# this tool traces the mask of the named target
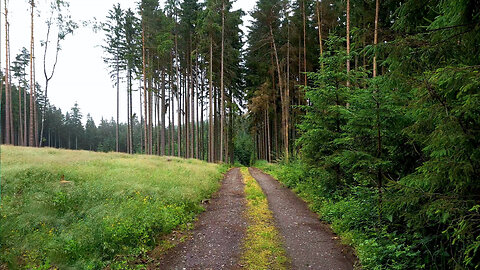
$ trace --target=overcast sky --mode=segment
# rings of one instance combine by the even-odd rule
[[[88,112],[92,115],[97,125],[102,117],[108,119],[116,115],[116,88],[114,87],[102,58],[104,54],[102,47],[104,37],[103,32],[95,33],[89,28],[81,27],[75,31],[74,36],[69,36],[62,44],[62,49],[60,53],[56,71],[49,85],[48,96],[52,104],[61,109],[65,114],[72,106],[77,101],[85,118]],[[30,47],[30,17],[28,0],[10,0],[8,5],[9,9],[11,59],[12,63],[14,58],[20,51],[22,47]],[[116,3],[120,3],[122,7],[135,9],[137,0],[70,0],[70,12],[74,20],[81,21],[97,20],[104,21],[109,9]],[[37,9],[35,20],[35,34],[36,78],[44,90],[45,81],[43,73],[43,49],[40,45],[40,41],[45,39],[46,33],[46,20],[48,16],[48,0],[36,0]],[[2,0],[1,37],[1,61],[2,71],[5,67],[4,20],[4,4]],[[252,0],[237,0],[234,4],[234,9],[242,9],[247,13],[253,9],[256,1]],[[126,103],[126,91],[121,91],[120,102],[120,121],[125,123],[127,118]],[[138,95],[134,94],[134,101],[134,110],[138,110]],[[248,15],[243,18],[245,24],[251,19]],[[47,66],[47,71],[51,70],[51,60]],[[46,59],[53,59],[54,55],[48,55]]]

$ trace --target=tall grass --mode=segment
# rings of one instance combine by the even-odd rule
[[[85,151],[56,150],[47,148],[41,149],[2,146],[2,184],[2,199],[0,211],[0,260],[12,268],[23,267],[29,268],[54,266],[63,269],[99,269],[110,263],[116,255],[135,255],[145,252],[155,245],[155,237],[163,233],[167,233],[177,226],[190,221],[201,209],[199,202],[210,195],[218,188],[224,167],[192,159],[186,160],[170,157],[161,157],[112,153],[96,153]],[[72,183],[60,184],[61,176]]]

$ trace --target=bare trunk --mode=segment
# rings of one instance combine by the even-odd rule
[[[139,120],[141,129],[144,123],[143,115],[142,110],[142,91],[141,93],[142,86],[142,82],[140,79],[139,84],[140,82],[139,89],[139,106],[140,118]],[[144,144],[143,132],[141,131],[140,134],[140,152],[142,152],[144,147],[143,142]]]
[[[146,67],[146,58],[145,37],[145,26],[143,16],[143,9],[142,12],[142,63],[143,79],[144,101],[144,113],[145,117],[144,126],[144,141],[145,153],[147,154],[149,153],[148,144],[148,140],[147,119],[147,88]]]
[[[213,80],[213,38],[210,34],[210,50],[209,77],[209,134],[208,138],[209,142],[209,160],[210,162],[214,162],[214,158],[213,157],[214,153],[213,130]]]
[[[150,75],[149,77],[148,83],[149,81],[148,90],[148,130],[149,152],[148,152],[151,156],[153,153],[153,129],[152,131],[153,123],[152,121],[153,119],[152,111],[153,107],[153,77],[152,79]],[[149,62],[149,68],[150,66],[151,62],[150,64]]]
[[[196,96],[195,94],[196,100],[196,105],[195,114],[196,122],[195,143],[195,156],[197,159],[201,159],[199,156],[199,136],[200,128],[199,128],[201,124],[199,121],[199,105],[198,107],[199,99],[199,90],[200,92],[199,83],[199,79],[200,81],[199,74],[199,68],[198,53],[198,49],[197,47],[196,62],[195,76],[196,80]]]
[[[11,122],[14,120],[10,118],[10,113],[11,109],[10,104],[10,98],[9,75],[9,63],[8,46],[9,42],[8,25],[8,12],[7,1],[5,0],[4,6],[5,16],[5,50],[6,48],[5,54],[6,58],[5,60],[6,64],[5,71],[5,97],[6,95],[5,104],[5,117],[6,121],[5,130],[5,144],[9,144],[13,143],[11,133]]]
[[[27,118],[27,88],[26,82],[25,84],[25,85],[23,93],[24,96],[23,101],[24,102],[23,107],[24,112],[23,115],[23,132],[24,130],[23,139],[23,146],[27,146],[28,144],[28,137]],[[26,81],[24,77],[24,81],[25,83]],[[1,96],[1,92],[0,90],[0,94]],[[0,102],[1,104],[1,100],[0,98]],[[0,83],[1,85],[1,81]]]
[[[119,74],[119,54],[118,49],[117,47],[116,64],[116,70],[117,84],[116,103],[116,152],[119,152],[119,93],[119,85],[120,81]]]
[[[350,0],[347,0],[347,4],[346,25],[346,35],[347,49],[346,47],[347,53],[347,61],[346,66],[347,70],[347,76],[349,73],[350,71],[350,28]],[[350,85],[350,81],[348,77],[348,76],[347,77],[347,87],[351,86]]]
[[[164,156],[166,151],[166,147],[165,143],[166,143],[165,137],[166,127],[165,119],[166,111],[166,102],[165,79],[165,72],[166,71],[162,70],[162,79],[161,92],[162,90],[161,97],[161,121],[160,148],[160,153],[163,157]]]
[[[281,96],[281,101],[284,105],[282,109],[282,122],[284,125],[284,137],[285,159],[288,164],[289,156],[289,152],[288,154],[289,149],[288,142],[288,134],[286,122],[286,110],[289,108],[286,108],[286,103],[285,98],[283,92],[284,90],[279,60],[275,40],[274,38],[272,26],[270,24],[270,31],[271,39],[274,51],[274,54],[276,62],[278,77]]]
[[[223,0],[222,1],[222,24],[221,57],[221,62],[220,81],[221,87],[220,85],[221,97],[221,106],[220,111],[221,109],[220,130],[220,162],[224,162],[224,131],[225,113],[225,109],[224,104],[225,100],[224,93],[224,39],[225,17],[225,5]]]
[[[304,70],[305,74],[304,75],[304,85],[307,86],[307,73],[306,75],[307,70],[306,47],[306,13],[305,0],[302,1],[303,11],[303,52]],[[285,132],[288,134],[288,131]]]
[[[376,0],[375,19],[374,39],[374,45],[375,47],[378,43],[378,30],[379,4],[379,0]],[[375,52],[373,59],[373,77],[375,78],[377,75],[377,65],[376,58],[376,54]]]
[[[321,19],[322,17],[322,13],[320,8],[320,4],[319,0],[316,1],[317,20],[318,26],[319,42],[320,56],[323,56],[323,50],[322,33],[322,23]]]
[[[22,100],[21,96],[22,92],[22,88],[19,84],[18,91],[18,95],[19,109],[18,114],[19,120],[19,124],[18,145],[23,145],[23,127],[22,122],[23,124],[22,115]]]

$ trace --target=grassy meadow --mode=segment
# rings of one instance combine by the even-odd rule
[[[189,222],[202,210],[199,203],[217,190],[222,174],[227,168],[221,166],[191,159],[185,160],[179,158],[63,150],[47,148],[40,149],[17,147],[1,146],[1,188],[2,196],[0,212],[0,269],[2,264],[12,269],[22,268],[35,269],[100,269],[123,257],[140,255],[155,246],[157,237],[170,231],[178,226]],[[60,183],[63,175],[65,180],[71,183]]]

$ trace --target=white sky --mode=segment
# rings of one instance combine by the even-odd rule
[[[116,87],[114,87],[102,58],[104,54],[102,47],[104,36],[103,32],[94,33],[90,28],[80,27],[62,43],[62,49],[60,53],[56,71],[49,85],[48,95],[50,102],[65,113],[70,110],[74,103],[78,102],[85,119],[88,112],[93,117],[97,125],[102,117],[108,119],[116,116]],[[9,10],[11,58],[11,63],[22,47],[30,48],[30,14],[28,0],[7,0]],[[120,3],[123,9],[130,8],[135,9],[137,0],[70,0],[70,13],[76,22],[91,20],[95,17],[97,20],[104,21],[109,9],[116,3]],[[46,39],[46,22],[48,15],[48,0],[36,0],[37,10],[35,20],[35,31],[36,79],[44,90],[45,82],[43,71],[43,49],[40,45],[40,41]],[[234,9],[243,9],[248,15],[243,18],[245,26],[251,18],[248,14],[253,8],[256,0],[237,0],[234,4]],[[2,4],[1,29],[1,63],[2,71],[5,67],[5,50],[4,1],[0,0]],[[126,92],[121,84],[120,93],[120,121],[125,123],[127,118],[126,103]],[[134,112],[138,112],[138,95],[136,91],[133,97]],[[55,45],[51,44],[52,54]],[[47,65],[49,71],[52,65]],[[52,55],[46,59],[53,59]]]

